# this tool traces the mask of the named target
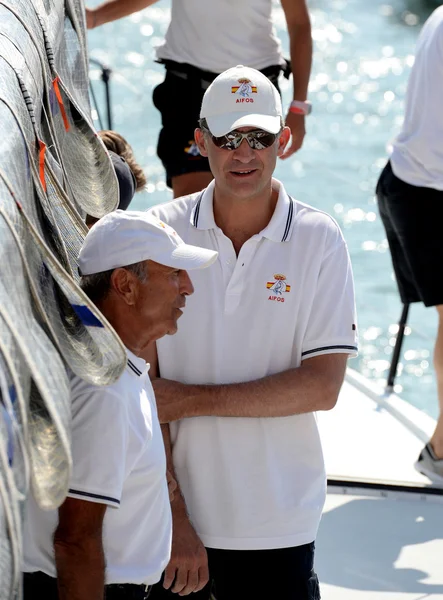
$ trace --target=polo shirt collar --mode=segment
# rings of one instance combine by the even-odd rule
[[[202,230],[213,229],[218,229],[214,219],[213,208],[213,197],[215,185],[214,179],[212,180],[205,190],[202,191],[197,197],[197,201],[191,213],[190,220],[192,225],[198,229]]]
[[[279,194],[274,212],[268,225],[262,231],[260,235],[276,242],[282,242],[289,241],[292,233],[295,214],[295,202],[286,192],[282,183],[278,180],[274,179],[279,185]],[[213,197],[215,185],[214,179],[204,191],[199,194],[195,205],[191,213],[190,220],[192,225],[200,230],[217,229],[213,212]]]
[[[128,349],[126,347],[127,359],[127,369],[133,374],[140,377],[148,373],[149,366],[144,359],[137,356]]]

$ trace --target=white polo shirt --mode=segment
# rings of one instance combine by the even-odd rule
[[[220,73],[237,64],[242,64],[258,69],[262,69],[269,66],[283,64],[280,42],[276,35],[272,20],[272,0],[244,0],[240,1],[224,0],[172,0],[170,23],[163,43],[157,50],[157,57],[191,65],[201,69],[215,73]]]
[[[347,248],[337,223],[327,214],[289,198],[281,183],[278,201],[272,218],[267,227],[244,244],[237,259],[232,243],[215,224],[212,205],[214,182],[205,191],[155,207],[151,211],[174,227],[186,242],[219,251],[218,261],[209,269],[192,272],[195,293],[188,300],[176,334],[157,341],[161,377],[196,384],[222,384],[249,381],[299,366],[303,359],[330,353],[357,354],[353,280]],[[325,497],[325,470],[315,414],[310,413],[281,418],[230,418],[208,417],[189,418],[171,424],[174,464],[190,516],[203,543],[208,547],[227,549],[268,549],[301,545],[315,540]]]
[[[128,351],[127,367],[118,381],[110,386],[96,387],[75,376],[71,380],[72,403],[72,444],[73,472],[68,496],[107,505],[104,521],[103,543],[106,561],[106,583],[154,584],[158,581],[170,558],[172,522],[166,478],[166,461],[162,436],[157,414],[154,394],[148,374],[149,365],[142,359]],[[58,511],[42,511],[31,497],[27,504],[24,543],[24,572],[41,571],[56,578],[53,543],[53,535],[58,522]]]
[[[406,96],[405,115],[402,129],[393,144],[391,163],[394,174],[410,185],[433,188],[443,192],[443,113],[442,109],[443,89],[443,5],[434,11],[424,25],[417,41],[415,61],[410,74]]]

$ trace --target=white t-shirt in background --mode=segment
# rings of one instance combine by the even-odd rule
[[[150,211],[175,228],[187,243],[219,251],[218,261],[208,269],[191,272],[195,292],[189,299],[175,336],[166,336],[157,342],[161,377],[193,384],[223,384],[249,381],[299,366],[303,360],[329,353],[357,354],[353,280],[347,248],[337,223],[327,214],[289,198],[281,182],[279,197],[272,219],[263,231],[246,241],[237,257],[231,242],[215,224],[212,205],[214,186],[213,181],[205,191],[155,207]],[[315,539],[325,498],[326,481],[322,451],[315,414],[308,413],[281,418],[230,418],[208,417],[187,418],[170,424],[175,468],[191,519],[199,536],[207,547],[227,549],[269,549],[303,545]]]
[[[393,144],[391,163],[394,174],[405,182],[418,187],[428,187],[443,191],[443,29],[443,5],[435,10],[423,26],[417,43],[415,61],[410,74],[407,91],[404,122],[400,133]]]
[[[102,387],[94,386],[74,376],[71,381],[72,407],[72,445],[73,471],[68,496],[107,505],[104,521],[103,544],[106,562],[106,583],[154,584],[158,581],[170,558],[172,522],[166,478],[166,461],[163,440],[157,412],[154,394],[148,374],[149,365],[142,359],[127,350],[128,358],[127,367],[118,381],[111,385]],[[41,571],[52,577],[56,577],[53,543],[53,535],[58,522],[58,511],[42,511],[30,496],[27,505],[24,541],[24,572]]]
[[[272,20],[272,0],[172,0],[171,19],[164,42],[157,50],[157,58],[167,59],[182,63],[190,64],[198,68],[215,73],[220,73],[238,64],[243,64],[260,70],[268,66],[283,64],[280,42],[276,35]]]

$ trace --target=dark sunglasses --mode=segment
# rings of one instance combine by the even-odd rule
[[[214,145],[221,149],[230,150],[237,150],[245,138],[251,149],[260,150],[271,147],[282,132],[275,134],[258,129],[244,133],[234,130],[223,136],[217,137],[211,133],[205,119],[201,119],[199,123],[201,129],[207,132],[210,136]]]

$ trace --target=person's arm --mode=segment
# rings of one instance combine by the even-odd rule
[[[184,498],[181,492],[174,469],[169,423],[161,426],[164,441],[168,475],[175,480],[176,486],[171,504],[173,524],[173,535],[170,561],[164,573],[163,587],[181,595],[187,595],[201,590],[205,586],[209,579],[208,563],[206,549],[196,533],[189,519]],[[154,387],[160,376],[156,344],[152,342],[142,356],[150,365],[149,374]]]
[[[86,20],[88,29],[92,29],[112,21],[117,20],[139,11],[155,3],[158,0],[109,0],[94,8],[86,8]]]
[[[102,388],[85,384],[75,377],[71,382],[72,439],[71,443],[72,467],[68,496],[59,510],[59,521],[54,537],[54,549],[60,600],[104,600],[105,558],[102,537],[103,521],[107,506],[112,510],[119,510],[125,477],[126,454],[128,445],[128,420],[126,404],[118,393],[106,386]]]
[[[102,534],[103,520],[106,509],[106,505],[68,497],[59,509],[59,522],[54,537],[54,544],[55,560],[57,571],[58,594],[60,600],[103,600],[104,596],[105,574],[105,560],[102,541]]]
[[[281,0],[282,7],[285,14],[290,44],[290,54],[293,82],[293,100],[306,101],[312,61],[312,41],[310,17],[305,0]],[[292,142],[281,158],[287,158],[299,150],[302,145],[305,134],[305,116],[288,111],[286,118],[286,125],[291,128]]]
[[[335,405],[345,372],[348,355],[357,355],[357,335],[353,281],[351,265],[345,241],[336,223],[327,216],[318,216],[323,222],[324,232],[317,238],[323,242],[317,251],[322,252],[323,257],[318,269],[315,291],[309,301],[309,314],[300,351],[302,359],[301,365],[248,382],[219,385],[185,385],[179,382],[160,379],[154,382],[160,420],[166,422],[194,416],[208,416],[262,418],[282,417],[298,414],[332,409]]]
[[[209,580],[208,562],[206,549],[195,531],[187,513],[185,501],[177,482],[177,487],[171,505],[173,525],[173,535],[170,561],[164,573],[163,587],[181,595],[186,595],[202,590]],[[170,436],[169,424],[162,424],[162,430],[167,460],[167,469],[176,480],[172,456],[172,448]]]
[[[170,380],[160,379],[154,381],[154,385],[160,421],[164,423],[184,418],[205,416],[260,418],[280,417],[331,409],[335,406],[345,373],[347,358],[347,354],[325,354],[303,361],[300,367],[291,369],[256,380],[242,383],[219,385],[189,385]]]

